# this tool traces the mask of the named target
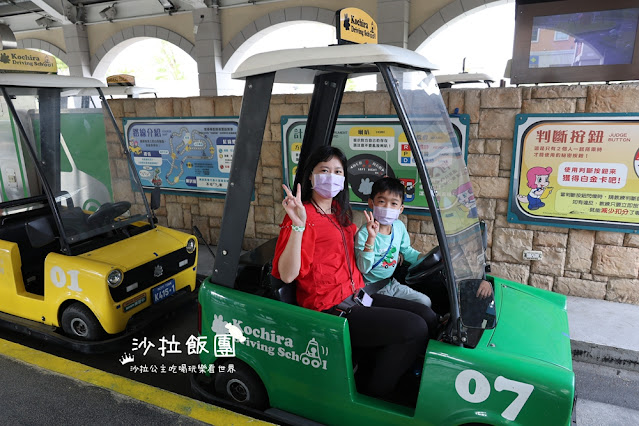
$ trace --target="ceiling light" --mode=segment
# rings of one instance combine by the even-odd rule
[[[158,1],[162,6],[163,7],[165,12],[167,12],[170,14],[178,10],[178,7],[170,0],[158,0]]]
[[[112,22],[115,18],[117,14],[115,3],[110,6],[106,8],[99,12],[100,16],[110,22]]]
[[[44,16],[35,20],[36,24],[46,29],[49,29],[50,25],[51,27],[56,21],[46,16]]]

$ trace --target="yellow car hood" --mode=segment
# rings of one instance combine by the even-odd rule
[[[188,237],[182,241],[160,227],[157,227],[153,229],[143,233],[109,245],[83,254],[78,256],[91,260],[105,263],[123,270],[129,270],[157,258],[182,248],[186,244]],[[186,238],[189,235],[184,234]]]

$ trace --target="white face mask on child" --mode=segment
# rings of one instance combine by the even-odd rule
[[[396,220],[397,220],[401,212],[401,209],[395,209],[378,206],[374,204],[373,209],[373,215],[376,220],[383,225],[390,225]]]

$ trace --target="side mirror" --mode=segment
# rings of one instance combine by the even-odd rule
[[[48,217],[41,217],[26,223],[26,232],[32,247],[40,248],[49,244],[55,241],[56,237]]]
[[[155,211],[156,210],[160,207],[161,203],[161,191],[159,187],[154,187],[154,188],[151,193],[151,201],[150,206],[151,210]]]
[[[479,279],[470,279],[458,282],[460,314],[462,323],[465,327],[470,328],[490,329],[495,327],[496,323],[496,316],[494,296],[494,289],[487,281]],[[491,294],[486,295],[487,291]]]

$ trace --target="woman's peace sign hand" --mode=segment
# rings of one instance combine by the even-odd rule
[[[377,222],[374,218],[373,213],[365,210],[364,213],[367,221],[366,226],[366,228],[368,233],[368,237],[374,239],[376,236],[379,229],[379,222]]]
[[[293,225],[298,226],[305,226],[306,218],[306,210],[301,200],[301,186],[298,182],[296,195],[295,197],[287,186],[283,184],[282,186],[285,192],[286,192],[286,196],[283,201],[282,204],[287,214],[291,220]]]

